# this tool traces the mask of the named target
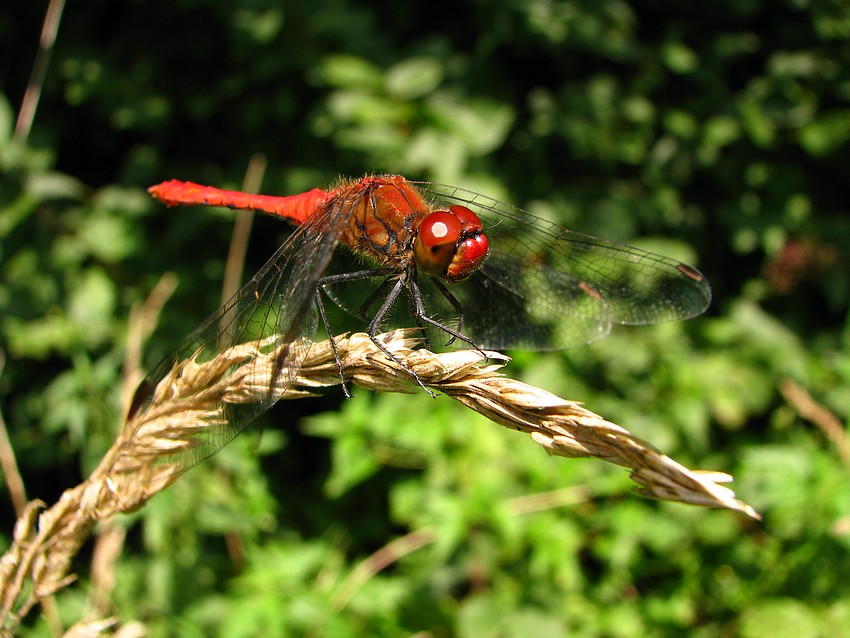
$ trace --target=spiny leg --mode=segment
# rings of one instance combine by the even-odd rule
[[[457,330],[427,316],[419,285],[412,281],[410,284],[411,296],[413,300],[415,313],[417,319],[446,333],[451,337],[446,345],[450,344],[457,339],[467,344],[483,355],[486,354],[475,343],[472,339],[463,334]],[[443,293],[449,296],[447,298],[452,305],[457,304],[457,309],[460,305],[447,290]]]
[[[324,303],[321,297],[321,287],[317,286],[315,290],[315,302],[323,325],[329,339],[337,367],[341,383],[341,387],[345,398],[351,398],[351,394],[348,390],[345,379],[343,366],[339,354],[335,338],[331,330],[330,324],[324,307]]]
[[[375,268],[351,272],[323,276],[318,281],[318,286],[343,282],[357,281],[374,277],[384,276],[396,273],[396,269],[382,268]]]
[[[462,305],[439,279],[432,277],[432,282],[437,289],[450,304],[455,311],[458,319],[456,328],[455,329],[457,333],[462,335],[462,331],[464,319],[464,314]],[[444,345],[449,346],[454,342],[456,338],[454,335]],[[470,342],[469,341],[474,347],[474,343]]]
[[[392,277],[387,277],[379,284],[361,305],[357,312],[362,319],[369,321],[368,312],[369,308],[380,295],[380,294],[386,290],[392,280]]]
[[[437,395],[429,388],[425,385],[417,374],[402,362],[387,348],[381,342],[377,340],[376,335],[381,328],[382,322],[389,311],[397,300],[405,285],[405,277],[398,278],[375,316],[370,323],[368,330],[368,334],[371,340],[385,355],[411,375],[418,385],[419,385],[430,395],[435,398]]]
[[[383,344],[376,337],[387,314],[397,300],[404,286],[406,276],[397,276],[396,282],[384,300],[379,310],[369,324],[367,334],[374,345],[391,360],[409,373],[420,386],[433,397],[437,396],[433,391],[426,387],[418,375],[401,361]],[[380,276],[393,275],[397,273],[395,269],[378,268],[348,273],[323,276],[318,282],[316,290],[319,313],[324,326],[329,336],[346,397],[350,396],[344,383],[344,372],[331,331],[324,307],[319,294],[324,285],[329,284],[350,282]],[[394,278],[388,276],[369,296],[361,306],[359,313],[366,319],[368,308]]]
[[[315,290],[315,303],[324,328],[328,336],[337,367],[342,389],[345,397],[351,398],[345,379],[344,370],[336,342],[325,308],[321,294],[325,285],[334,283],[355,281],[388,274],[387,269],[370,269],[354,272],[323,276],[317,283]]]

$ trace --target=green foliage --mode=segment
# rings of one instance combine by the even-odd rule
[[[121,373],[130,308],[144,299],[164,272],[175,271],[181,281],[146,349],[150,366],[217,306],[232,212],[166,209],[150,201],[143,188],[172,177],[238,188],[250,157],[262,152],[268,162],[263,192],[292,193],[370,172],[394,172],[475,189],[581,231],[646,247],[697,265],[714,284],[715,298],[707,316],[682,324],[620,329],[595,346],[564,353],[517,353],[508,373],[572,399],[639,434],[687,466],[731,472],[737,492],[766,516],[759,526],[729,513],[643,501],[630,494],[626,473],[599,462],[550,459],[525,436],[500,429],[443,397],[371,395],[363,390],[340,406],[339,394],[278,406],[261,422],[262,436],[243,436],[130,517],[125,551],[115,565],[113,604],[121,621],[141,620],[152,636],[642,636],[840,636],[850,634],[850,503],[847,462],[837,443],[807,421],[781,391],[791,381],[833,415],[846,446],[850,389],[848,153],[850,145],[850,20],[845,3],[798,0],[694,3],[553,0],[466,2],[437,10],[432,3],[270,2],[68,3],[29,141],[13,137],[15,116],[38,44],[40,5],[0,9],[0,275],[0,348],[7,357],[0,381],[0,404],[30,497],[51,501],[88,474],[108,447],[121,421]],[[286,232],[275,220],[257,219],[247,271],[258,269]],[[90,571],[85,553],[75,567],[82,580],[57,597],[62,619],[69,623],[83,615]],[[398,539],[420,538],[421,546],[398,550],[381,572],[367,570]],[[33,616],[22,634],[47,635],[46,622]],[[15,520],[7,507],[1,533],[8,540]],[[540,496],[544,505],[525,509],[528,496]]]

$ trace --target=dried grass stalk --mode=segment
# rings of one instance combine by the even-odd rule
[[[194,359],[177,363],[156,390],[152,401],[129,422],[93,474],[82,484],[65,492],[57,504],[38,515],[44,504],[32,501],[15,527],[13,545],[0,560],[0,613],[3,631],[10,631],[40,598],[52,594],[74,580],[68,572],[71,561],[98,521],[141,507],[149,498],[175,481],[193,464],[192,452],[210,438],[224,431],[226,405],[268,400],[270,380],[290,379],[291,373],[275,364],[281,347],[269,349],[269,342],[236,345],[203,364]],[[758,520],[759,515],[721,484],[732,480],[726,473],[691,471],[663,455],[651,445],[576,403],[504,376],[498,371],[509,359],[500,353],[463,350],[437,354],[421,348],[410,331],[394,331],[379,337],[407,370],[381,353],[364,333],[335,339],[347,380],[361,387],[382,392],[416,392],[409,371],[415,372],[426,386],[451,397],[501,425],[527,433],[550,454],[568,457],[595,457],[630,469],[639,494],[653,498],[738,510]],[[337,364],[329,341],[313,344],[290,386],[283,389],[282,400],[310,396],[315,389],[340,383]]]

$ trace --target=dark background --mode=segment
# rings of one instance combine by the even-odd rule
[[[617,329],[607,340],[586,348],[543,355],[517,352],[506,373],[577,401],[639,435],[688,467],[731,472],[738,495],[766,516],[761,525],[730,512],[650,502],[631,495],[627,473],[599,462],[549,458],[526,436],[500,429],[444,398],[337,393],[278,406],[262,421],[263,437],[245,436],[153,500],[142,512],[119,521],[130,529],[111,597],[118,619],[143,621],[151,635],[376,636],[839,636],[850,627],[847,444],[850,367],[847,330],[850,166],[850,7],[842,1],[586,2],[533,1],[364,3],[178,0],[170,2],[70,3],[65,9],[32,128],[26,141],[12,133],[36,53],[45,3],[7,3],[0,11],[0,342],[6,361],[0,379],[0,404],[30,497],[50,502],[87,475],[110,444],[121,421],[121,372],[130,307],[144,300],[164,272],[176,272],[180,283],[144,350],[149,367],[216,307],[234,213],[207,209],[168,209],[149,200],[145,187],[173,177],[238,189],[253,156],[266,158],[262,192],[287,195],[371,172],[389,172],[471,188],[587,233],[638,244],[698,266],[712,282],[715,297],[707,314],[683,324]],[[342,601],[338,591],[356,565],[397,537],[427,527],[437,541],[402,557]],[[257,218],[245,273],[258,269],[287,233],[283,223]],[[59,595],[59,609],[68,624],[82,615],[89,569],[85,552],[75,567],[82,579]],[[551,507],[517,516],[515,498],[549,494]],[[787,388],[804,389],[823,410],[812,420]],[[9,541],[15,516],[7,502],[1,534]],[[45,636],[45,622],[34,614],[25,631]]]

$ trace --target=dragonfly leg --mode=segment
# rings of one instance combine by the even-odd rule
[[[458,319],[456,328],[455,329],[458,334],[462,334],[462,331],[464,319],[463,308],[461,304],[441,281],[436,278],[432,278],[433,283],[437,289],[451,305],[455,311]],[[456,337],[452,335],[445,345],[449,346],[455,341]]]
[[[390,284],[391,278],[388,277],[382,281],[360,306],[358,313],[362,319],[367,320],[369,319],[368,314],[368,309],[380,295],[380,294],[384,292]]]
[[[445,289],[440,290],[458,312],[460,319],[457,331],[428,318],[424,311],[424,307],[418,287],[405,275],[398,275],[396,269],[377,268],[373,269],[323,276],[317,283],[317,301],[321,318],[331,340],[332,347],[339,365],[341,379],[343,375],[342,368],[324,309],[319,293],[324,285],[354,281],[380,276],[387,276],[367,298],[360,307],[358,313],[368,321],[368,309],[382,293],[386,291],[395,278],[395,282],[385,297],[379,309],[370,321],[367,332],[374,345],[389,358],[409,373],[420,386],[433,397],[438,396],[424,384],[416,373],[405,365],[387,348],[376,337],[386,316],[408,283],[411,283],[414,290],[413,314],[419,327],[424,328],[423,323],[427,323],[440,329],[451,336],[450,344],[455,339],[460,339],[477,348],[471,340],[460,333],[462,322],[462,313],[459,302]],[[349,395],[343,384],[344,391]]]
[[[423,383],[419,376],[402,362],[387,348],[381,342],[377,340],[376,336],[386,315],[397,300],[405,286],[405,277],[399,277],[386,297],[380,308],[370,323],[368,329],[368,334],[373,343],[389,358],[409,373],[417,383],[431,396],[435,398],[437,395]]]
[[[425,326],[420,316],[416,313],[414,308],[412,306],[412,301],[411,303],[410,313],[415,319],[417,326],[420,330],[423,336],[425,347],[430,350],[434,350],[431,344],[431,341]]]
[[[318,282],[319,289],[325,285],[346,282],[356,281],[370,278],[395,274],[395,270],[384,268],[376,268],[352,272],[324,276]],[[382,291],[386,289],[390,278],[387,278],[375,289],[363,303],[357,312],[363,320],[368,320],[368,309]]]
[[[328,275],[321,277],[318,281],[319,286],[341,282],[356,281],[373,277],[382,276],[397,273],[396,269],[380,268],[375,268],[353,272]]]
[[[431,318],[426,313],[425,308],[420,289],[416,282],[411,282],[410,289],[417,321],[421,321],[442,331],[449,335],[450,338],[446,345],[451,345],[455,340],[459,340],[467,344],[484,356],[483,352],[472,339],[461,333],[459,329],[462,325],[462,312],[460,308],[460,304],[448,290],[437,287],[446,297],[449,302],[460,312],[459,328],[455,329]]]
[[[347,387],[342,363],[339,354],[335,338],[331,330],[330,324],[324,307],[324,303],[321,297],[321,291],[320,287],[316,287],[315,292],[315,302],[323,325],[329,339],[337,367],[341,383],[341,387],[345,398],[351,398],[351,395]]]

